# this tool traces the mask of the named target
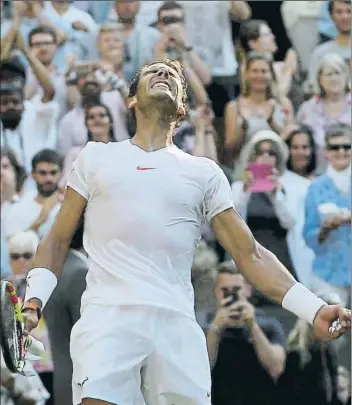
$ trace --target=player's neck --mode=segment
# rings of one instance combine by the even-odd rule
[[[135,136],[133,138],[132,142],[137,145],[141,148],[147,151],[152,151],[160,149],[168,145],[168,135],[172,128],[170,123],[165,121],[159,116],[151,116],[147,117],[139,116],[137,118],[137,128]]]

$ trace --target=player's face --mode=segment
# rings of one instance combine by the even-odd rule
[[[162,63],[157,63],[147,67],[142,71],[137,91],[137,99],[139,104],[152,101],[153,100],[160,101],[166,105],[173,105],[175,109],[181,104],[182,94],[182,88],[181,79],[176,70]]]

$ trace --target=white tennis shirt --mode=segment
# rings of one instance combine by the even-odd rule
[[[80,153],[73,165],[73,170],[67,184],[87,200],[85,219],[84,247],[90,258],[90,265],[87,277],[87,287],[82,299],[82,307],[88,304],[119,305],[147,305],[175,310],[194,318],[194,296],[191,280],[191,269],[196,248],[201,237],[201,226],[204,220],[210,221],[214,216],[227,209],[233,207],[233,199],[230,186],[222,170],[210,159],[192,156],[183,152],[174,145],[152,152],[146,152],[128,140],[120,142],[107,144],[90,142]]]

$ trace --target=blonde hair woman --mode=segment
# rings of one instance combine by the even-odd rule
[[[285,127],[294,121],[293,111],[291,102],[286,98],[279,97],[278,85],[272,61],[265,54],[257,53],[248,55],[242,79],[241,88],[241,93],[238,99],[229,103],[226,107],[225,112],[225,149],[233,153],[238,154],[243,145],[247,143],[256,132],[263,130],[272,130],[278,133],[282,132]]]
[[[337,397],[337,377],[338,373],[337,362],[337,353],[333,344],[316,340],[313,334],[313,329],[310,324],[302,320],[298,320],[289,335],[288,340],[288,353],[285,372],[280,379],[279,384],[279,394],[281,401],[277,402],[287,405],[309,405],[314,404],[325,405],[329,405],[333,404]]]
[[[323,154],[323,149],[325,146],[325,131],[327,127],[333,123],[339,122],[351,125],[351,80],[349,68],[343,58],[336,54],[330,54],[323,58],[318,66],[317,74],[313,91],[313,96],[307,101],[302,104],[297,114],[297,120],[302,123],[309,125],[314,131],[314,139],[318,149],[318,171],[322,173],[326,163]]]

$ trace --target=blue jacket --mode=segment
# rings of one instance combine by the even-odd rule
[[[351,210],[351,190],[345,195],[341,194],[331,179],[327,175],[323,175],[313,181],[308,190],[306,198],[305,219],[305,223],[303,231],[303,235],[307,245],[315,252],[315,258],[313,264],[313,272],[325,281],[336,286],[348,286],[352,283],[350,274],[351,268],[351,225],[343,225],[329,233],[327,239],[323,242],[319,244],[317,236],[323,220],[318,210],[318,205],[326,203],[334,203],[339,207]]]

